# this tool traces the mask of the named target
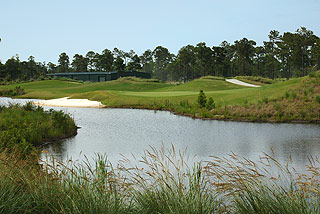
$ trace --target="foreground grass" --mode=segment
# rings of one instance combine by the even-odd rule
[[[71,162],[63,163],[52,161],[42,166],[38,164],[32,159],[19,160],[14,154],[0,153],[0,213],[173,213],[280,213],[319,213],[320,204],[319,199],[319,160],[313,160],[311,165],[307,167],[307,174],[296,173],[290,166],[283,166],[270,156],[266,155],[256,162],[241,158],[233,154],[226,158],[213,157],[205,162],[196,163],[190,167],[186,156],[181,152],[175,152],[173,148],[169,150],[157,150],[153,148],[145,152],[138,166],[132,165],[126,160],[120,161],[117,167],[113,167],[105,156],[97,156],[94,162],[87,161],[81,164],[76,164]]]
[[[18,149],[22,154],[27,154],[37,146],[41,145],[42,143],[65,138],[67,137],[74,136],[77,132],[77,128],[72,118],[61,111],[53,111],[55,110],[46,111],[41,107],[37,107],[29,103],[22,106],[18,105],[0,106],[0,150],[7,149],[7,150]]]
[[[273,156],[265,155],[255,162],[237,156],[233,154],[226,158],[212,157],[205,161],[188,165],[193,162],[181,151],[176,152],[174,148],[157,150],[153,148],[146,150],[144,155],[137,162],[132,163],[127,159],[120,160],[116,166],[111,165],[106,156],[99,155],[92,161],[88,160],[80,163],[70,161],[60,162],[53,159],[39,164],[39,153],[33,153],[36,144],[29,144],[35,136],[29,133],[34,133],[38,136],[46,135],[49,130],[42,125],[49,124],[53,119],[53,133],[60,129],[64,119],[69,117],[61,112],[44,112],[42,108],[29,104],[22,106],[1,107],[0,117],[2,137],[10,133],[9,137],[0,139],[1,146],[0,157],[0,213],[130,213],[260,213],[319,213],[320,209],[320,162],[316,159],[311,159],[305,173],[298,173],[289,163],[285,165],[280,164]],[[13,146],[7,142],[15,143],[19,146]],[[28,127],[32,127],[33,132],[28,131]]]

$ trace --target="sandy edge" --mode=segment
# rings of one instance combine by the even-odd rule
[[[246,83],[245,82],[235,79],[225,79],[227,82],[243,86],[252,87],[260,87],[262,86]]]
[[[101,103],[102,102],[95,101],[91,101],[87,99],[69,99],[69,97],[65,97],[61,98],[48,100],[44,100],[32,102],[36,105],[46,106],[61,107],[75,107],[94,108],[102,108],[106,106]]]

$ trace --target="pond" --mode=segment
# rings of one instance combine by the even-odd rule
[[[52,108],[62,110],[72,115],[80,128],[77,136],[63,141],[47,145],[43,148],[48,151],[61,160],[65,160],[71,157],[74,159],[82,158],[84,153],[89,158],[95,156],[96,153],[105,153],[112,162],[116,162],[121,158],[121,154],[129,158],[132,154],[137,157],[141,156],[145,150],[151,146],[160,149],[163,144],[167,149],[173,144],[176,150],[183,150],[187,148],[187,154],[191,156],[195,156],[195,160],[207,160],[210,155],[223,157],[233,152],[236,154],[252,160],[257,160],[264,152],[270,154],[273,149],[278,159],[282,162],[288,162],[291,156],[296,168],[303,168],[304,164],[308,163],[308,157],[313,156],[318,156],[320,153],[320,125],[310,124],[283,124],[261,123],[233,122],[194,119],[175,115],[169,112],[131,109],[111,109],[44,107],[47,109]],[[17,102],[22,103],[27,100],[12,100],[8,98],[0,98],[0,103],[13,102]]]

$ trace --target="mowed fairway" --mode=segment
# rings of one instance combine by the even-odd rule
[[[108,82],[92,83],[82,83],[54,80],[47,80],[31,82],[27,83],[15,84],[7,86],[0,86],[0,90],[6,88],[12,88],[19,86],[25,89],[26,93],[18,98],[28,98],[49,99],[65,97],[78,98],[86,98],[91,100],[100,101],[107,106],[111,107],[128,106],[134,106],[151,105],[154,103],[160,103],[169,101],[174,103],[182,101],[195,102],[200,90],[203,90],[208,97],[212,97],[217,104],[224,105],[249,103],[253,103],[265,98],[276,98],[282,96],[288,89],[292,89],[300,85],[303,78],[298,78],[283,82],[277,83],[270,85],[265,85],[259,88],[250,88],[229,83],[223,80],[207,79],[201,79],[194,80],[184,84],[176,85],[163,83],[138,81],[123,79]]]

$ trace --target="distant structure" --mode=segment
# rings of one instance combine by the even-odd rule
[[[58,78],[65,78],[77,80],[95,82],[102,82],[114,80],[118,79],[120,77],[127,77],[131,76],[134,77],[138,77],[147,79],[151,78],[151,74],[150,73],[142,72],[120,72],[122,73],[114,72],[69,72],[65,73],[55,73],[47,74],[48,76]]]

